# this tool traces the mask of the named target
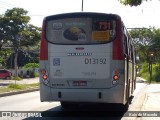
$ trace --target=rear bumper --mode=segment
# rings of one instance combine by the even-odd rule
[[[86,102],[103,103],[120,103],[125,104],[124,101],[124,87],[122,85],[118,85],[115,87],[108,89],[56,89],[50,88],[44,85],[42,84],[40,84],[44,86],[42,87],[41,88],[41,101],[60,101],[77,102]],[[48,89],[43,90],[42,89],[47,87]],[[44,92],[45,91],[47,92]]]

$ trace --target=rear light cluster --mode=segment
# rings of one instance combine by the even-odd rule
[[[48,60],[48,43],[46,39],[45,38],[46,22],[44,19],[43,23],[41,36],[41,40],[40,51],[40,60]]]
[[[48,75],[46,70],[44,69],[41,70],[41,71],[43,82],[46,84],[48,84]]]
[[[119,79],[120,75],[120,71],[119,70],[115,70],[113,75],[113,79],[112,84],[116,84],[118,79]]]

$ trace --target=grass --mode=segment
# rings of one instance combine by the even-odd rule
[[[19,91],[22,90],[26,90],[30,89],[39,88],[39,83],[36,83],[32,84],[15,84],[17,85],[13,84],[9,84],[8,86],[4,87],[0,87],[0,93],[11,92]]]
[[[155,64],[153,64],[152,67],[152,82],[151,80],[152,83],[156,83],[160,82],[160,70],[159,65]],[[149,67],[148,63],[143,63],[142,68],[140,71],[139,76],[145,79],[149,82],[150,82],[150,79]]]
[[[19,81],[23,80],[23,79],[19,77],[15,77],[13,76],[12,75],[11,80],[15,80]]]
[[[148,72],[146,72],[142,74],[141,74],[140,78],[141,77],[148,81],[149,83],[150,75]]]

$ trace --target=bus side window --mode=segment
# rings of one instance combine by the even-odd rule
[[[133,54],[133,47],[131,43],[131,59],[133,63],[134,61],[134,60],[133,57],[134,59]]]
[[[123,37],[124,48],[123,46],[124,50],[124,56],[127,57],[128,57],[129,53],[129,43],[128,38],[127,31],[125,27],[123,27],[123,33],[124,39]]]
[[[134,64],[135,62],[134,58],[135,58],[134,52],[134,48],[132,39],[129,35],[130,46],[129,47],[129,51],[130,55],[129,53],[130,59]]]
[[[132,46],[132,62],[135,63],[136,63],[135,56],[135,51],[134,53],[135,49],[133,45]]]
[[[132,54],[131,41],[129,37],[128,42],[129,40],[128,50],[129,48],[128,52],[128,56],[131,61],[132,59]]]
[[[124,54],[126,58],[128,55],[128,46],[127,37],[124,33],[124,48],[123,46],[124,50]]]
[[[125,34],[124,37],[124,53],[126,56],[128,52],[127,51],[127,42]]]

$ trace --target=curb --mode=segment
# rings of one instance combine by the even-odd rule
[[[143,111],[145,111],[145,106],[147,103],[148,97],[148,93],[146,91],[144,94],[144,100],[142,101],[144,101],[142,106],[140,110]],[[148,84],[147,86],[145,92],[148,88]]]
[[[4,93],[0,93],[0,97],[10,96],[13,95],[25,93],[37,91],[39,91],[39,88],[35,88],[37,89],[32,89],[19,91],[11,92]]]

